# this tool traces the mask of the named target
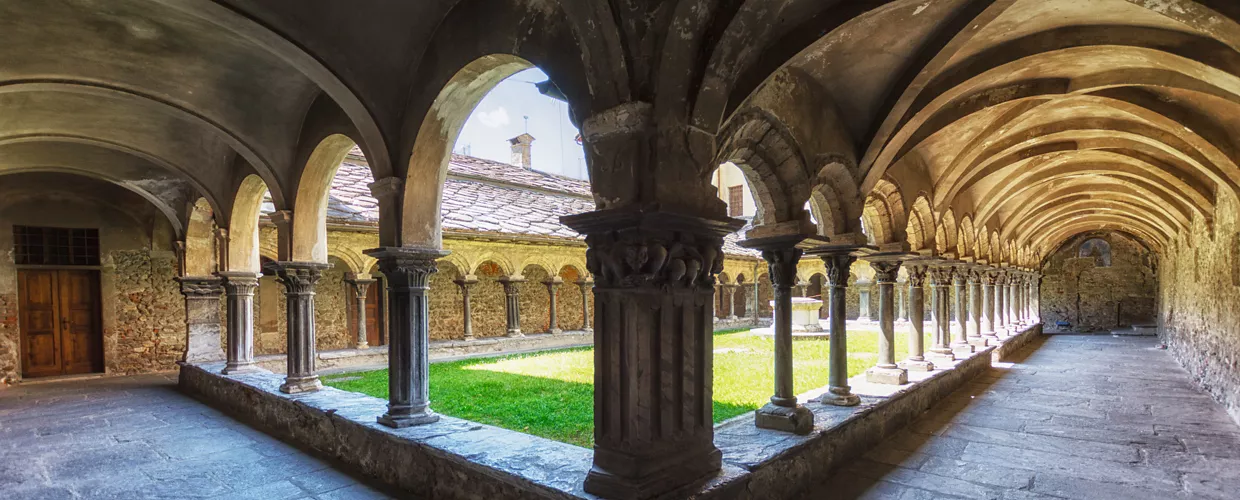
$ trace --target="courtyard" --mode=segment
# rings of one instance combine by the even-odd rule
[[[585,447],[593,445],[593,348],[568,349],[436,363],[431,365],[430,401],[435,412]],[[748,329],[720,331],[714,337],[713,419],[716,424],[755,411],[769,400],[774,381],[772,369],[773,348],[772,339],[748,333]],[[794,342],[794,387],[798,394],[827,385],[829,346],[826,340],[803,340]],[[850,377],[861,374],[876,363],[878,348],[878,324],[850,326],[848,334],[848,373]],[[323,377],[326,385],[388,399],[388,369]],[[895,352],[907,353],[907,325],[898,325],[895,337]],[[927,333],[925,345],[929,346],[932,338]]]

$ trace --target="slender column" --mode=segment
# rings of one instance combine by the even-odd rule
[[[896,282],[895,291],[897,299],[897,322],[904,322],[908,321],[907,306],[907,282]]]
[[[901,367],[911,371],[930,371],[934,369],[933,363],[925,359],[924,352],[924,286],[928,267],[924,265],[911,265],[906,268],[908,276],[908,311],[909,315],[908,336],[908,347],[909,351],[907,360],[900,363]]]
[[[997,335],[995,329],[995,287],[997,279],[997,273],[990,271],[979,271],[979,277],[982,282],[983,297],[982,300],[982,337],[991,340],[997,339]]]
[[[563,282],[562,278],[557,276],[544,281],[543,284],[547,287],[549,300],[549,320],[547,333],[554,334],[562,333],[563,330],[558,326],[557,297],[557,289]]]
[[[739,285],[733,284],[724,284],[723,286],[725,293],[727,309],[728,313],[726,319],[731,320],[736,320],[734,294]]]
[[[586,213],[562,218],[562,222],[585,236],[591,257],[587,262],[595,281],[594,462],[584,484],[585,491],[604,498],[636,499],[658,497],[714,474],[722,466],[721,453],[713,444],[712,392],[713,370],[713,285],[723,263],[723,236],[740,228],[741,220],[715,220],[679,214],[627,208]]]
[[[579,288],[581,295],[582,309],[583,313],[582,324],[582,330],[588,332],[593,332],[594,330],[591,326],[591,316],[589,294],[595,283],[591,280],[581,279],[575,282]]]
[[[479,282],[475,275],[466,275],[461,278],[453,281],[459,288],[462,296],[464,340],[471,341],[475,339],[472,327],[471,296],[471,290],[473,286]]]
[[[871,322],[870,311],[871,283],[867,282],[860,282],[855,285],[859,288],[859,313],[858,322],[863,323],[867,323]]]
[[[839,406],[854,406],[860,403],[860,398],[852,393],[848,384],[846,325],[846,294],[851,264],[857,259],[852,255],[841,253],[820,256],[825,263],[829,300],[829,360],[828,391],[819,398],[822,403]]]
[[[1031,306],[1031,317],[1034,322],[1041,322],[1040,311],[1040,274],[1035,274],[1031,276],[1030,284]]]
[[[1005,272],[997,272],[997,276],[995,280],[994,299],[994,328],[996,335],[1006,331],[1006,312],[1004,299],[1007,282],[1007,277]]]
[[[345,280],[345,282],[353,287],[355,298],[355,316],[357,337],[356,344],[356,349],[368,349],[369,347],[367,336],[367,317],[366,313],[367,305],[367,294],[369,286],[373,285],[378,280],[359,278]]]
[[[506,299],[506,306],[507,336],[513,338],[524,337],[520,324],[520,284],[526,281],[522,277],[504,276],[497,280],[502,284]]]
[[[226,374],[245,373],[258,370],[254,363],[253,302],[254,292],[258,285],[261,274],[257,273],[231,272],[218,274],[223,278],[227,304],[227,359],[226,366],[221,373]]]
[[[968,303],[967,278],[968,271],[962,267],[958,267],[953,277],[954,293],[954,299],[953,303],[956,328],[951,347],[955,354],[966,356],[974,352],[974,346],[969,343],[969,322],[967,317]]]
[[[894,345],[894,291],[896,279],[901,265],[900,261],[880,261],[869,263],[875,272],[875,279],[878,286],[880,334],[878,340],[878,357],[876,365],[866,372],[866,382],[899,385],[907,383],[908,379],[906,370],[898,366],[895,360]]]
[[[221,322],[219,314],[223,279],[216,277],[182,277],[176,279],[181,285],[181,291],[185,298],[186,308],[187,342],[182,361],[189,364],[216,362],[226,358],[220,341],[221,335]]]
[[[1007,301],[1009,313],[1008,315],[1009,321],[1009,327],[1012,332],[1016,332],[1020,330],[1018,312],[1018,306],[1016,296],[1017,286],[1018,288],[1019,277],[1014,275],[1009,280],[1009,285],[1007,291]]]
[[[803,281],[798,281],[794,287],[795,296],[798,297],[805,297],[806,292],[806,288],[810,283]]]
[[[985,347],[988,345],[987,341],[983,336],[984,329],[983,328],[984,319],[983,304],[983,293],[981,280],[982,274],[978,269],[974,268],[967,272],[969,308],[968,316],[968,320],[971,325],[968,335],[968,339],[969,343],[977,347]]]
[[[285,288],[287,321],[287,372],[285,382],[279,389],[283,392],[293,394],[320,390],[322,386],[315,369],[316,351],[315,324],[315,287],[324,270],[330,268],[330,264],[307,262],[276,262],[269,265],[274,271]]]
[[[773,327],[774,333],[774,394],[768,403],[755,412],[755,425],[760,428],[772,429],[799,434],[807,434],[813,429],[813,414],[806,408],[798,404],[794,389],[792,323],[792,287],[796,279],[797,264],[801,258],[802,250],[791,246],[802,238],[792,238],[796,241],[784,241],[762,249],[762,255],[768,264],[775,302]]]
[[[950,346],[950,317],[949,304],[954,268],[949,265],[938,265],[930,268],[929,273],[932,289],[934,296],[933,306],[935,310],[935,329],[934,342],[929,351],[930,356],[939,361],[954,361],[955,357]]]
[[[429,408],[429,313],[428,294],[430,277],[437,271],[436,260],[449,253],[445,251],[431,248],[391,247],[368,250],[366,254],[376,258],[388,284],[389,294],[389,401],[387,413],[377,418],[379,423],[390,427],[401,428],[436,422],[440,417]]]

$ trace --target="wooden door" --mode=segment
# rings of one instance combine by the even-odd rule
[[[367,339],[368,344],[374,346],[383,345],[382,338],[382,309],[380,306],[380,290],[382,282],[380,281],[372,284],[368,287],[365,307]]]
[[[21,325],[23,360],[23,377],[30,377],[97,372],[102,370],[102,337],[101,332],[98,275],[95,271],[61,270],[31,270],[19,272]]]

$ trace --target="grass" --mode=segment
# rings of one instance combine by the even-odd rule
[[[430,396],[433,408],[440,413],[586,447],[593,446],[593,349],[588,347],[432,364],[430,368]],[[718,332],[714,338],[714,419],[716,423],[754,410],[769,401],[773,386],[773,351],[770,339],[748,335],[746,330]],[[828,372],[828,341],[799,341],[794,343],[794,388],[799,393],[827,385]],[[325,376],[326,385],[387,399],[387,370]],[[878,331],[849,329],[849,376],[860,374],[876,363]],[[907,352],[907,335],[898,327],[895,345],[898,360]]]

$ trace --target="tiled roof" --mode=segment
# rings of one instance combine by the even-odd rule
[[[449,164],[449,174],[444,187],[441,213],[444,230],[485,234],[534,236],[569,239],[583,239],[580,235],[559,222],[559,217],[596,209],[588,182],[511,165],[462,155],[453,155]],[[333,182],[327,209],[327,220],[340,223],[378,224],[378,202],[370,193],[368,185],[374,181],[371,171],[363,162],[348,158],[339,168]],[[725,237],[724,250],[726,254],[757,256],[758,252],[735,245],[744,231]],[[268,214],[275,209],[268,201],[262,209]],[[349,156],[361,156],[357,150]]]

